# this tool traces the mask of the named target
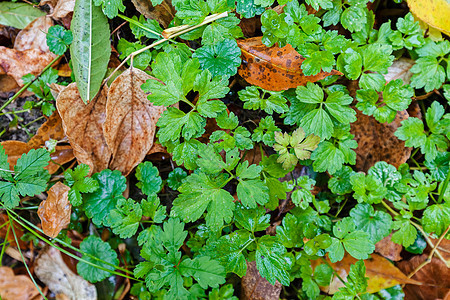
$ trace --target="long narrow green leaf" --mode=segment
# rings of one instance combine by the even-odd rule
[[[0,2],[0,24],[2,25],[14,27],[20,29],[24,28],[31,22],[37,18],[45,15],[45,12],[39,10],[31,5],[24,3]]]
[[[70,48],[74,73],[77,84],[82,100],[86,103],[93,99],[99,90],[107,69],[107,65],[110,57],[111,50],[109,37],[110,33],[108,21],[100,7],[94,5],[92,0],[76,0],[71,27],[73,34],[73,41]]]

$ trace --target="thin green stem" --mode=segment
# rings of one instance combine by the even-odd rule
[[[34,123],[46,117],[43,116],[41,116],[28,123],[22,126],[22,128],[25,128]]]
[[[382,200],[381,202],[383,206],[387,209],[395,216],[399,215],[399,213],[394,210],[386,203],[384,203],[386,202]]]
[[[41,290],[41,289],[37,284],[34,278],[29,269],[25,259],[21,250],[19,246],[19,243],[16,235],[15,230],[13,226],[13,222],[10,220],[12,219],[10,214],[8,210],[7,213],[9,218],[10,226],[10,227],[12,230],[12,231],[16,244],[24,265],[33,283],[39,292],[45,300],[48,300]]]
[[[29,109],[24,109],[22,110],[7,112],[0,113],[0,116],[14,114],[29,112],[31,110]]]
[[[10,229],[11,226],[10,225],[7,229],[7,233],[6,234],[4,243],[2,245],[2,249],[0,255],[0,265],[2,265],[3,257],[6,250],[7,244],[8,244],[8,240],[7,240],[9,235]],[[8,224],[8,222],[5,222],[5,224]]]
[[[41,72],[38,76],[37,76],[31,81],[26,84],[14,95],[0,107],[0,112],[1,112],[10,104],[14,101],[36,80],[46,71],[57,61],[63,56],[61,55],[59,56],[58,56],[47,65]]]

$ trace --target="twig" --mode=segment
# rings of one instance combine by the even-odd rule
[[[450,224],[442,235],[441,235],[436,244],[432,249],[432,250],[429,255],[424,262],[423,262],[414,270],[406,277],[410,278],[413,277],[417,272],[432,261],[432,258],[435,252],[436,252],[439,245],[450,229]],[[447,263],[447,267],[449,267],[448,265]]]
[[[33,83],[46,71],[58,60],[64,55],[59,55],[53,60],[41,71],[39,75],[34,78],[33,80],[26,84],[14,95],[0,107],[0,112],[1,112],[10,104],[20,96],[29,86]]]
[[[108,82],[111,77],[130,59],[135,56],[150,49],[171,39],[179,36],[214,21],[228,16],[228,12],[223,12],[225,13],[211,15],[205,18],[203,22],[197,25],[192,26],[188,25],[183,25],[167,29],[161,34],[166,37],[153,43],[128,55],[122,62],[103,82]]]

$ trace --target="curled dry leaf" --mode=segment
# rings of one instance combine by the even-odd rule
[[[400,254],[403,248],[401,245],[395,243],[391,241],[392,234],[390,234],[390,235],[382,239],[382,240],[375,244],[375,251],[380,254],[384,257],[389,259],[393,261],[399,261],[403,258]]]
[[[171,0],[164,0],[158,5],[154,7],[152,4],[151,0],[131,0],[137,10],[148,19],[154,19],[160,23],[166,29],[170,23],[174,18],[176,11],[172,5]]]
[[[14,49],[21,51],[32,49],[38,49],[44,52],[50,52],[46,42],[46,34],[51,26],[53,26],[53,22],[51,18],[44,16],[38,18],[25,27],[24,29],[20,31],[16,38],[14,45]]]
[[[450,290],[450,268],[447,268],[445,264],[438,258],[434,257],[429,264],[426,265],[417,272],[412,278],[419,281],[423,282],[423,286],[417,286],[408,284],[404,287],[405,299],[411,300],[434,299],[443,299]],[[400,262],[397,266],[406,274],[410,273],[426,260],[429,254],[423,254],[421,255],[416,255],[409,260]]]
[[[89,165],[91,174],[107,168],[110,160],[111,154],[103,135],[103,125],[106,115],[105,111],[107,90],[105,85],[99,94],[87,105],[82,101],[77,88],[76,83],[72,83],[61,91],[56,101],[57,108],[62,120],[64,131],[68,138],[73,149],[75,156],[79,162]]]
[[[51,153],[51,159],[52,159],[47,167],[44,167],[50,172],[48,173],[53,174],[57,172],[61,165],[63,165],[75,159],[74,153],[72,147],[69,145],[57,145],[55,148],[55,152]]]
[[[57,295],[57,299],[63,299],[64,295],[67,299],[76,300],[93,300],[97,299],[97,292],[95,286],[74,273],[66,264],[63,259],[61,252],[53,247],[47,246],[39,255],[35,263],[35,273],[39,280],[46,284],[53,293]]]
[[[257,269],[255,260],[252,262],[247,262],[247,270],[246,274],[242,279],[241,285],[242,287],[242,299],[247,300],[277,300],[279,299],[282,287],[281,283],[276,281],[275,285],[271,285],[266,279],[262,277]]]
[[[387,288],[400,284],[411,284],[420,285],[421,282],[409,278],[390,262],[382,256],[376,254],[372,254],[370,259],[364,260],[364,262],[366,269],[366,277],[368,277],[368,286],[367,293],[374,293]],[[334,270],[339,274],[342,279],[346,280],[350,270],[350,266],[356,263],[358,261],[347,253],[342,260],[333,264],[327,257],[327,261]],[[320,287],[322,291],[332,295],[337,292],[339,288],[344,286],[344,285],[337,276],[334,276],[329,286],[327,287]],[[312,262],[313,269],[322,263],[319,259]]]
[[[307,82],[315,82],[324,78],[330,75],[343,75],[339,71],[333,70],[330,72],[322,72],[313,76],[304,76],[301,69],[301,63],[305,60],[292,46],[288,45],[284,47],[273,46],[269,48],[262,44],[261,37],[255,37],[250,39],[240,40],[236,40],[242,52],[242,63],[238,70],[239,75],[249,83],[258,86],[267,90],[276,91],[286,90],[290,88],[294,88],[300,85],[306,85]]]
[[[67,186],[60,182],[58,182],[53,186],[52,186],[48,192],[48,196],[46,200],[42,201],[39,206],[37,213],[42,223],[42,228],[45,234],[52,238],[54,238],[58,235],[60,231],[66,227],[70,222],[71,209],[71,205],[68,199],[68,193],[71,188]]]
[[[126,176],[143,160],[153,145],[157,122],[164,109],[162,106],[154,106],[147,98],[147,94],[142,91],[141,86],[145,81],[153,78],[141,70],[134,68],[130,68],[117,77],[109,88],[106,107],[106,118],[103,126],[103,130],[106,142],[111,150],[113,157],[110,163],[110,168],[114,170],[119,170]]]
[[[28,300],[33,298],[39,295],[39,291],[33,283],[30,278],[24,275],[15,275],[12,269],[8,267],[0,267],[0,293],[1,299],[6,300]]]
[[[39,5],[42,6],[46,4],[50,7],[51,14],[49,16],[57,19],[61,19],[73,12],[75,4],[75,0],[42,0]]]

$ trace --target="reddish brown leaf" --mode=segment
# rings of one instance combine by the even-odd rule
[[[282,48],[275,46],[268,48],[261,41],[261,36],[243,40],[237,40],[238,44],[242,52],[242,63],[238,70],[239,75],[249,83],[258,86],[267,90],[277,91],[286,90],[290,88],[294,88],[300,85],[306,85],[307,82],[315,82],[324,78],[330,75],[343,75],[339,71],[333,70],[330,72],[322,72],[313,76],[306,76],[302,74],[301,65],[304,59],[292,46],[288,45]]]
[[[404,284],[406,283],[419,285],[421,282],[409,278],[390,262],[382,256],[376,254],[372,254],[370,259],[364,260],[364,262],[366,269],[366,277],[368,277],[368,286],[367,293],[374,293],[387,288],[400,284]],[[333,263],[326,258],[328,262],[339,275],[345,281],[350,270],[350,266],[357,262],[357,260],[346,253],[342,261]],[[327,287],[320,287],[321,290],[329,294],[334,294],[339,288],[345,286],[336,275],[332,279],[331,284]],[[314,268],[322,263],[320,260],[311,261]]]
[[[42,6],[46,4],[50,7],[51,14],[49,16],[56,19],[61,19],[65,17],[69,14],[73,12],[75,4],[75,0],[41,0],[40,4],[38,5]]]
[[[41,252],[35,262],[35,268],[34,270],[37,277],[56,295],[58,295],[57,299],[63,295],[69,299],[86,300],[97,299],[97,292],[95,286],[74,273],[66,264],[63,259],[61,252],[54,247],[46,246]]]
[[[58,181],[48,192],[48,196],[46,200],[42,201],[39,206],[37,213],[42,223],[42,228],[45,234],[52,238],[54,238],[58,235],[60,231],[66,227],[70,222],[71,209],[71,205],[68,199],[68,193],[70,189],[69,187]]]
[[[79,162],[89,165],[91,174],[102,170],[108,168],[111,152],[106,143],[103,133],[103,125],[106,115],[105,111],[106,103],[107,87],[105,86],[97,96],[86,106],[82,100],[75,83],[72,83],[60,93],[56,101],[57,108],[62,120],[64,131],[68,138],[73,149],[75,156]]]
[[[390,235],[382,239],[382,240],[375,244],[375,251],[380,254],[384,257],[389,259],[393,261],[400,261],[402,258],[400,254],[403,248],[401,245],[395,243],[391,241],[392,234],[390,234]]]
[[[27,143],[19,141],[13,140],[7,140],[9,141],[5,141],[1,142],[1,144],[5,150],[5,152],[8,156],[8,162],[10,166],[10,169],[13,170],[13,168],[17,161],[22,155],[22,154],[26,153],[32,149]]]
[[[152,4],[151,0],[131,0],[137,10],[148,19],[154,19],[160,23],[166,29],[170,23],[174,18],[175,14],[175,10],[172,4],[171,0],[163,0],[161,4],[154,7]]]
[[[1,299],[8,300],[28,300],[33,298],[39,295],[39,292],[36,287],[33,283],[30,278],[24,275],[15,275],[13,271],[10,267],[0,267],[0,293]]]
[[[153,77],[138,69],[134,68],[130,68],[116,78],[109,89],[106,110],[106,117],[103,129],[106,142],[111,150],[113,157],[110,164],[110,168],[119,170],[126,176],[143,160],[153,145],[154,137],[156,129],[156,123],[164,109],[162,106],[155,106],[147,100],[147,95],[141,90],[141,85]]]
[[[45,145],[45,142],[51,139],[59,141],[64,138],[65,134],[62,125],[62,121],[57,110],[47,119],[47,121],[42,124],[34,136],[29,140],[27,144],[33,148],[37,148]]]
[[[55,148],[55,152],[51,153],[51,159],[52,159],[47,167],[44,167],[50,172],[48,173],[53,174],[57,172],[60,167],[60,165],[63,165],[75,159],[74,153],[72,147],[69,145],[57,145]]]
[[[275,285],[271,285],[267,280],[260,275],[256,267],[256,262],[247,262],[247,270],[246,274],[242,279],[242,299],[247,300],[277,300],[279,299],[282,286],[277,280]]]
[[[450,290],[450,269],[438,258],[434,257],[431,262],[418,271],[412,278],[425,283],[422,286],[406,285],[404,289],[405,295],[405,299],[411,300],[436,299],[443,299]],[[409,260],[400,262],[398,266],[405,274],[409,274],[428,258],[428,254],[423,254],[421,255],[416,255]]]

